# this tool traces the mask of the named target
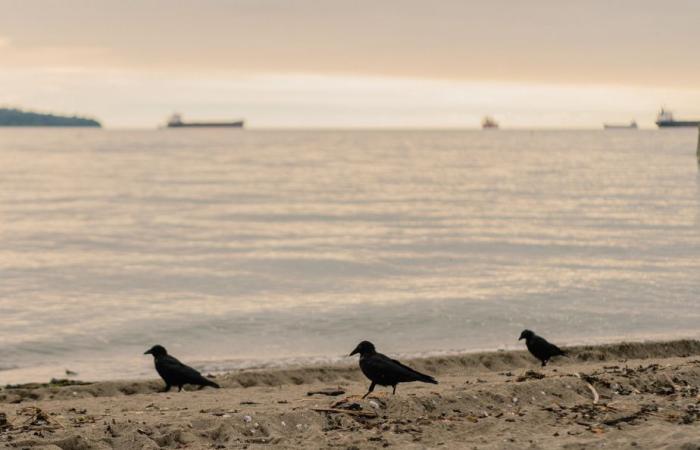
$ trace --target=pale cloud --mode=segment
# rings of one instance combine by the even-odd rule
[[[86,46],[31,46],[20,47],[16,45],[11,45],[9,39],[4,47],[0,39],[0,51],[2,55],[0,59],[0,68],[10,69],[15,68],[26,68],[49,69],[59,67],[64,68],[68,67],[81,68],[95,67],[96,63],[107,65],[118,65],[109,49],[105,48]]]
[[[12,61],[3,61],[4,66],[35,67],[58,64],[85,67],[154,70],[208,74],[229,72],[264,73],[312,73],[326,75],[379,76],[415,78],[570,84],[605,84],[700,88],[700,64],[691,46],[700,41],[700,2],[696,0],[592,0],[581,2],[554,0],[443,0],[436,3],[423,0],[323,0],[207,0],[176,2],[165,0],[71,0],[53,1],[31,0],[0,0],[0,31],[13,37],[13,45],[29,56],[14,55]]]

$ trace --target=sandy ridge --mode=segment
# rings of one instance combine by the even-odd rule
[[[572,357],[556,359],[550,368],[541,369],[526,352],[517,351],[470,354],[412,360],[410,364],[439,378],[440,386],[416,383],[400,385],[396,397],[385,392],[360,400],[368,385],[354,362],[342,365],[234,372],[216,377],[223,389],[161,394],[155,391],[163,386],[159,381],[119,381],[70,386],[31,385],[0,390],[0,446],[7,448],[83,449],[222,448],[268,448],[272,444],[282,448],[572,448],[657,448],[700,449],[700,341],[682,341],[622,344],[570,348]]]

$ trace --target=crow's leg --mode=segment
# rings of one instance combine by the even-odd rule
[[[374,382],[372,382],[369,388],[367,393],[362,397],[362,399],[366,398],[370,393],[372,393],[375,387],[376,383]]]
[[[178,392],[181,392],[183,389],[183,385],[179,385],[178,387],[178,389],[179,387]]]
[[[542,367],[545,367],[547,363],[548,360],[542,360]]]
[[[163,391],[161,392],[167,392],[171,389],[171,385],[166,383],[166,385]]]
[[[395,395],[396,390],[396,386],[398,385],[394,384],[393,386],[393,390],[392,395]]]

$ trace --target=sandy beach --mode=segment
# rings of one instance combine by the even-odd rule
[[[82,384],[76,381],[4,387],[0,393],[0,444],[5,448],[59,449],[256,448],[275,446],[282,448],[479,448],[508,449],[537,448],[655,448],[700,449],[700,396],[700,341],[684,341],[620,344],[571,348],[571,358],[559,358],[544,369],[525,351],[495,352],[410,360],[412,366],[438,377],[440,385],[401,384],[395,397],[383,388],[363,400],[368,384],[351,358],[344,365],[290,368],[285,370],[243,371],[217,375],[216,380],[223,388],[161,393],[162,381],[118,381]]]
[[[685,49],[700,41],[700,0],[479,1],[157,0],[0,0],[0,441],[0,450],[307,449],[569,449],[700,449],[700,59]]]

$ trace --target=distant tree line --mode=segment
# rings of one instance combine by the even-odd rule
[[[36,126],[59,127],[101,127],[100,122],[93,119],[85,118],[74,116],[63,116],[23,111],[18,109],[8,108],[0,108],[0,126]]]

